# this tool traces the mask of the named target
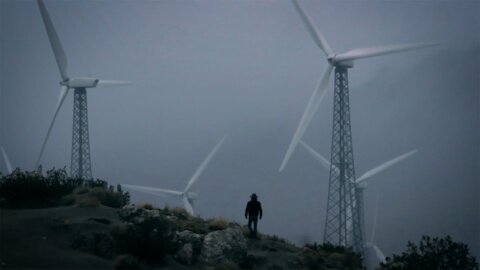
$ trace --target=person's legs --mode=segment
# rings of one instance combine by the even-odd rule
[[[248,221],[248,228],[251,236],[253,233],[252,225],[253,219],[253,217],[249,216]]]
[[[257,227],[258,217],[255,217],[253,221],[253,228],[254,226],[253,231],[253,233],[256,238],[257,234]]]

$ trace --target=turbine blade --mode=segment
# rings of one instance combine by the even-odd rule
[[[49,127],[44,141],[42,145],[40,153],[36,163],[36,167],[38,167],[39,163],[44,151],[47,142],[49,137],[55,121],[59,111],[68,93],[68,87],[64,86],[62,86],[60,90],[60,93],[55,112]]]
[[[67,70],[66,72],[67,66],[67,58],[60,41],[47,10],[43,1],[44,0],[37,0],[37,1],[42,17],[47,33],[54,55],[63,81],[68,80]]]
[[[290,157],[304,133],[315,113],[325,93],[325,92],[333,66],[328,64],[322,76],[318,82],[316,89],[314,90],[298,126],[295,132],[291,142],[288,148],[279,170],[281,173],[286,165]]]
[[[227,136],[224,136],[211,151],[206,157],[197,169],[189,181],[185,189],[184,188],[184,193],[188,192],[193,184],[196,182],[199,177],[210,161],[216,153],[217,151],[223,143],[226,137]]]
[[[440,45],[435,43],[413,43],[409,44],[384,46],[367,48],[354,49],[344,53],[339,54],[335,56],[335,62],[349,61],[358,59],[371,57],[389,54],[418,49],[435,46]]]
[[[405,159],[414,154],[419,150],[416,149],[401,155],[378,166],[366,172],[358,178],[356,179],[356,183],[359,183],[373,176],[398,163]]]
[[[376,231],[377,225],[378,214],[379,198],[377,193],[375,193],[375,204],[374,213],[372,229],[372,234],[370,242],[373,243],[375,242]]]
[[[314,41],[323,51],[327,56],[333,53],[329,45],[326,40],[322,34],[316,26],[312,18],[310,18],[298,2],[297,0],[292,0],[293,3],[297,11],[302,19]]]
[[[300,139],[300,144],[318,161],[321,163],[321,164],[327,171],[330,170],[331,163],[324,157],[307,144],[301,140]]]
[[[184,205],[186,210],[189,214],[193,216],[194,214],[193,206],[192,205],[189,201],[187,197],[184,194],[183,199]]]
[[[131,82],[125,81],[107,80],[99,80],[97,84],[97,87],[104,87],[119,86],[131,84]]]
[[[133,190],[134,190],[150,194],[158,196],[159,195],[179,196],[181,196],[183,193],[179,191],[177,191],[165,189],[156,188],[143,186],[133,185],[125,184],[121,184],[122,187],[129,188]]]
[[[13,172],[13,168],[7,155],[2,145],[1,150],[4,160],[7,170],[7,173],[10,174]]]
[[[384,263],[386,262],[386,258],[384,254],[377,246],[378,245],[372,244],[372,246],[374,250],[376,255],[380,262]]]

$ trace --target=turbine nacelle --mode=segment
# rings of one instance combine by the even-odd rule
[[[332,53],[327,56],[327,60],[330,64],[331,65],[337,67],[342,67],[351,68],[355,65],[354,64],[352,60],[348,60],[338,61],[337,59],[337,55]]]
[[[192,201],[197,199],[198,197],[198,193],[192,192],[185,192],[184,195],[185,196],[190,200],[192,200]]]
[[[97,86],[99,81],[99,80],[95,78],[85,77],[79,77],[77,78],[73,78],[65,80],[60,82],[60,85],[65,86],[69,88],[93,88]]]
[[[356,189],[365,190],[368,186],[367,182],[363,181],[364,182],[357,183],[356,187],[358,188]]]

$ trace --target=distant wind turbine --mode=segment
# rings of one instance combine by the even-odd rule
[[[349,88],[348,69],[353,67],[355,61],[360,59],[418,49],[438,45],[430,43],[416,43],[356,49],[337,54],[331,48],[325,38],[316,26],[314,22],[296,0],[292,0],[294,6],[315,43],[326,55],[326,67],[306,107],[280,166],[280,172],[284,169],[289,159],[305,132],[324,96],[332,72],[334,68],[334,95],[331,163],[335,165],[336,169],[331,165],[330,172],[329,187],[327,203],[327,211],[324,229],[324,242],[353,248],[357,252],[362,253],[364,249],[364,243],[362,227],[360,223],[360,212],[357,201],[354,164],[350,112]]]
[[[379,199],[377,194],[376,196],[373,222],[372,233],[372,234],[369,241],[366,242],[366,247],[368,248],[372,248],[374,251],[377,258],[381,263],[385,263],[386,262],[386,258],[384,254],[376,244],[375,241],[376,232],[378,216],[378,213]]]
[[[1,146],[1,150],[2,154],[8,174],[11,174],[13,172],[13,168],[6,152],[7,151],[5,151],[3,146]]]
[[[197,169],[191,178],[183,191],[165,189],[150,187],[134,185],[125,184],[121,184],[121,186],[149,194],[160,196],[180,197],[183,201],[186,211],[192,215],[194,215],[194,211],[193,207],[194,201],[198,196],[198,194],[190,191],[192,186],[198,179],[203,171],[214,156],[225,140],[226,136],[224,136],[216,145],[206,157]]]
[[[91,178],[90,150],[88,126],[87,97],[86,88],[95,88],[98,86],[115,86],[129,84],[129,82],[122,81],[102,80],[90,77],[69,77],[67,73],[67,58],[59,38],[43,1],[44,0],[37,0],[40,11],[62,80],[60,82],[61,88],[54,115],[50,123],[46,136],[44,140],[35,166],[38,167],[56,118],[63,103],[70,89],[74,89],[73,127],[72,144],[71,175],[82,178]]]
[[[418,152],[418,148],[410,151],[390,160],[383,163],[366,172],[359,177],[355,179],[356,187],[355,192],[358,200],[360,212],[360,216],[362,227],[364,222],[364,207],[363,202],[364,192],[367,187],[367,180],[371,178],[392,166],[404,160]],[[331,169],[338,173],[339,169],[334,165],[333,165],[322,155],[316,151],[310,146],[301,140],[300,143],[327,171]],[[373,233],[370,241],[365,243],[365,247],[374,249],[375,253],[377,257],[380,261],[385,262],[385,257],[381,251],[374,242],[376,228],[378,205],[378,197],[377,195],[374,217]]]

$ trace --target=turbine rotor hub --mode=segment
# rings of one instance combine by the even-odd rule
[[[59,84],[63,86],[68,86],[69,80],[70,79],[65,79],[64,81],[60,81]]]
[[[352,68],[353,66],[353,62],[352,60],[344,61],[337,61],[336,58],[337,55],[332,53],[327,56],[327,60],[332,66],[339,67]]]
[[[335,63],[335,59],[336,55],[332,53],[333,54],[329,54],[327,57],[327,60],[330,64],[335,65],[336,61]]]

